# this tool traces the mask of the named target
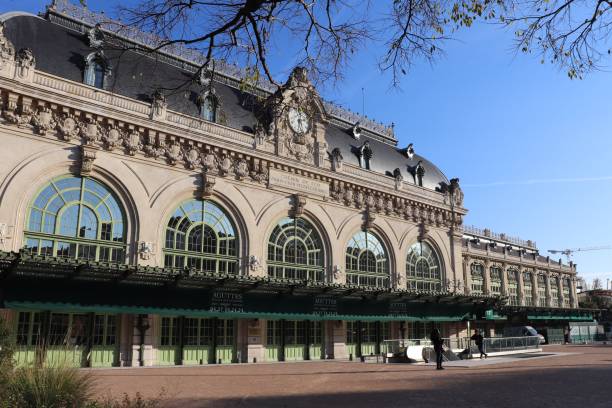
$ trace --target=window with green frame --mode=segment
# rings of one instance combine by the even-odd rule
[[[177,346],[179,343],[179,317],[161,317],[161,325],[160,346]]]
[[[471,294],[484,294],[484,266],[479,263],[472,263],[471,268]]]
[[[94,317],[94,328],[92,341],[92,345],[97,346],[112,346],[117,344],[117,315],[112,315],[96,314]]]
[[[552,277],[550,281],[551,303],[551,307],[560,307],[559,300],[559,281],[557,277]]]
[[[324,280],[324,255],[322,241],[316,229],[306,220],[302,218],[291,218],[287,217],[280,220],[273,230],[268,241],[268,275],[272,277],[296,279],[321,282]]]
[[[490,268],[491,295],[496,296],[502,295],[501,294],[502,281],[501,268],[494,266]]]
[[[351,238],[347,246],[346,253],[346,269],[347,283],[360,286],[381,287],[389,287],[390,282],[389,277],[388,255],[384,245],[378,237],[369,231],[360,231]]]
[[[234,343],[234,321],[230,319],[219,319],[217,322],[217,335],[216,342],[217,346],[232,346]]]
[[[21,346],[38,346],[41,334],[42,325],[41,324],[41,313],[37,312],[20,311],[18,315],[16,333],[16,345]]]
[[[346,343],[349,344],[355,344],[357,340],[357,332],[356,334],[357,326],[357,322],[351,321],[347,321],[346,324]]]
[[[285,345],[306,345],[306,325],[309,323],[306,321],[296,321],[287,320],[285,323]]]
[[[182,203],[174,212],[167,224],[164,249],[164,262],[166,267],[181,268],[185,267],[199,271],[228,274],[238,274],[238,238],[235,227],[230,218],[224,210],[213,201],[191,199]]]
[[[266,345],[271,346],[279,346],[281,343],[281,321],[276,320],[268,320],[266,323]]]
[[[54,179],[45,186],[31,203],[28,209],[28,217],[25,230],[25,242],[24,249],[32,254],[81,259],[86,260],[125,263],[126,241],[125,213],[117,198],[106,186],[91,178],[71,176],[63,176]]]
[[[406,266],[408,289],[432,291],[442,291],[442,287],[443,275],[440,260],[436,251],[431,245],[424,241],[420,241],[413,244],[409,250],[406,262]]]
[[[211,319],[201,318],[184,318],[184,335],[185,345],[190,346],[203,346],[212,344],[212,338],[213,327]]]

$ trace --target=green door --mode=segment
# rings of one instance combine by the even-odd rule
[[[285,346],[284,351],[285,357],[285,361],[295,361],[304,360],[305,356],[306,342],[306,324],[309,322],[303,321],[285,321],[285,337],[284,342]]]
[[[234,320],[219,319],[217,322],[217,337],[215,361],[223,364],[235,362],[235,347],[236,343],[234,325]]]
[[[175,365],[180,363],[179,346],[179,318],[175,317],[161,317],[161,331],[159,345],[156,351],[157,353],[157,365]]]
[[[281,321],[268,320],[266,324],[265,361],[272,362],[279,361],[280,356],[281,334]]]
[[[361,356],[375,355],[376,353],[377,338],[376,331],[377,322],[362,322]]]
[[[309,358],[312,360],[324,359],[324,336],[323,321],[314,321],[310,323],[310,331]]]
[[[185,318],[183,330],[184,332],[184,342],[182,360],[182,364],[187,365],[198,365],[211,363],[212,356],[212,320],[200,318]]]
[[[117,329],[118,325],[118,315],[95,314],[94,319],[94,325],[92,342],[92,346],[90,354],[90,359],[91,367],[110,367],[119,365],[119,346]]]
[[[16,326],[14,330],[15,334],[15,348],[13,357],[17,366],[21,367],[33,365],[36,361],[37,346],[39,345],[41,330],[41,312],[19,311],[17,317]]]
[[[50,313],[48,346],[46,349],[44,364],[48,366],[55,367],[82,367],[86,365],[87,358],[86,351],[88,340],[89,317],[85,314]]]

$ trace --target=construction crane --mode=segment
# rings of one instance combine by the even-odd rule
[[[554,254],[561,254],[566,256],[567,258],[568,264],[571,260],[572,255],[576,252],[590,251],[599,250],[607,250],[612,249],[612,246],[598,246],[596,247],[590,247],[570,249],[558,250],[548,250],[549,253]]]

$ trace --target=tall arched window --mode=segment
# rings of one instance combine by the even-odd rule
[[[302,218],[291,218],[287,217],[280,220],[273,230],[268,241],[268,275],[272,277],[308,280],[322,282],[324,278],[324,270],[323,247],[321,239],[316,229],[306,220]]]
[[[355,285],[377,287],[389,287],[389,271],[387,251],[379,238],[369,231],[360,231],[351,238],[346,249],[346,275],[347,283]]]
[[[484,266],[479,263],[473,263],[471,266],[471,293],[478,295],[484,294]]]
[[[439,257],[434,248],[426,242],[421,241],[412,245],[408,253],[406,262],[407,284],[409,289],[432,291],[442,291],[443,273]]]
[[[181,268],[187,267],[198,271],[228,274],[236,274],[238,270],[238,237],[233,223],[225,211],[214,202],[207,200],[190,199],[182,203],[174,212],[167,224],[164,249],[164,263],[166,267]]]
[[[527,306],[533,306],[533,293],[532,276],[531,272],[524,272],[523,277],[523,285],[524,305]]]
[[[518,271],[515,269],[508,269],[507,274],[508,279],[507,283],[508,291],[508,301],[509,305],[515,306],[519,306],[518,289]]]
[[[34,254],[110,262],[125,263],[126,243],[125,213],[115,195],[104,185],[93,179],[85,177],[63,176],[54,179],[45,186],[29,206],[27,226],[25,232],[25,249]]]
[[[84,74],[84,83],[91,86],[101,89],[103,89],[105,84],[105,78],[109,71],[108,64],[106,60],[101,52],[97,52],[91,54],[86,57],[86,64]]]
[[[537,282],[538,302],[538,306],[542,307],[546,307],[547,305],[546,286],[546,277],[543,273],[539,273],[537,277]]]

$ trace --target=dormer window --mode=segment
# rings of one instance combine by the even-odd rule
[[[219,105],[218,100],[214,92],[208,91],[199,97],[200,118],[212,122],[217,122],[217,113]]]
[[[108,64],[106,60],[101,52],[97,52],[89,55],[86,59],[86,65],[84,75],[84,83],[99,89],[104,89],[106,76],[109,74],[109,68]]]
[[[365,141],[361,147],[359,149],[359,163],[360,167],[369,170],[371,169],[371,162],[373,154],[368,141]]]

